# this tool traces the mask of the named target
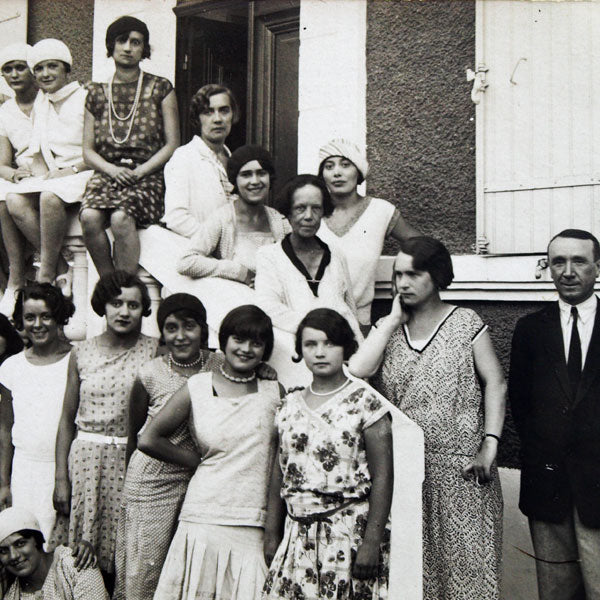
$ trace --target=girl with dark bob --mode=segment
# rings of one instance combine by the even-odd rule
[[[95,566],[95,558],[88,546],[86,556],[79,558],[68,547],[60,546],[50,552],[43,550],[44,538],[41,526],[33,513],[19,506],[8,508],[0,513],[0,567],[4,568],[12,580],[3,600],[20,600],[24,598],[34,598],[42,600],[54,600],[59,597],[63,600],[109,600],[99,571]]]
[[[167,79],[140,70],[140,61],[150,57],[149,32],[145,23],[132,16],[122,16],[109,26],[106,33],[107,54],[114,59],[115,71],[109,83],[91,83],[86,102],[83,141],[83,156],[86,162],[95,172],[87,185],[81,207],[80,218],[85,243],[100,276],[119,268],[131,273],[136,273],[140,252],[140,245],[137,230],[158,222],[163,214],[165,185],[163,175],[163,167],[179,144],[179,123],[176,97],[173,87]],[[109,226],[114,236],[113,252],[111,257],[110,244],[105,231]]]
[[[191,600],[218,597],[234,600],[259,600],[266,572],[262,551],[268,479],[275,449],[274,413],[284,389],[277,382],[258,379],[256,370],[262,360],[268,358],[273,346],[273,332],[270,318],[256,306],[245,305],[232,310],[223,320],[219,333],[219,341],[225,360],[218,369],[192,376],[145,428],[139,440],[139,449],[155,458],[195,470],[188,487],[179,518],[179,524],[163,567],[154,598],[161,600]],[[187,422],[197,447],[192,449],[174,444],[171,438],[179,428]]]
[[[317,236],[322,217],[331,214],[333,207],[330,195],[323,181],[314,175],[302,174],[292,178],[285,184],[278,201],[278,206],[289,222],[292,230],[280,243],[266,245],[259,249],[256,260],[256,279],[255,284],[259,305],[270,315],[276,327],[293,334],[304,316],[311,309],[323,306],[336,310],[349,322],[358,339],[362,340],[347,264],[343,256],[333,247],[329,246]]]
[[[92,305],[95,312],[106,319],[106,332],[77,344],[70,359],[67,386],[57,440],[56,457],[55,507],[61,515],[69,516],[69,543],[81,539],[91,543],[94,548],[109,591],[112,592],[113,581],[115,543],[126,465],[130,394],[140,367],[155,356],[159,340],[141,334],[141,319],[150,314],[150,302],[146,286],[135,276],[122,271],[115,271],[100,278],[93,292]]]
[[[270,566],[264,589],[264,599],[290,598],[289,589],[294,590],[294,597],[318,598],[323,596],[322,582],[327,581],[327,592],[332,598],[347,599],[357,597],[374,600],[387,599],[390,540],[388,524],[394,481],[390,405],[363,381],[348,378],[342,366],[357,348],[351,325],[339,314],[331,309],[321,308],[308,312],[297,328],[296,347],[312,374],[312,383],[304,390],[292,392],[285,397],[276,415],[279,442],[278,461],[273,466],[270,486],[264,546],[265,559]]]
[[[133,452],[129,461],[123,493],[122,509],[117,532],[115,600],[145,600],[153,597],[172,537],[176,529],[179,512],[193,469],[154,458],[136,449],[138,434],[143,431],[175,392],[188,382],[189,378],[201,372],[217,370],[223,361],[221,356],[208,350],[208,330],[206,310],[196,297],[183,293],[176,293],[163,300],[157,312],[157,322],[167,352],[145,363],[140,369],[129,400],[129,453]],[[183,424],[168,439],[177,447],[192,450],[196,449],[187,424]]]
[[[74,305],[57,287],[45,283],[30,285],[18,291],[13,315],[17,328],[23,332],[30,344],[25,350],[6,359],[0,367],[0,509],[14,504],[31,511],[39,522],[45,537],[49,540],[56,518],[52,500],[55,472],[55,444],[66,384],[68,367],[72,346],[64,337],[62,329],[74,312]]]
[[[225,144],[233,125],[239,121],[240,111],[235,96],[229,88],[219,84],[207,84],[199,89],[191,99],[189,114],[189,122],[194,135],[190,142],[177,149],[165,167],[166,192],[165,197],[165,213],[162,220],[169,229],[182,236],[190,238],[194,235],[206,218],[214,211],[229,202],[233,196],[232,185],[228,178],[226,169],[231,153]]]
[[[394,296],[391,313],[379,322],[349,363],[350,371],[359,378],[374,375],[373,386],[422,428],[425,438],[425,478],[423,486],[423,507],[424,597],[445,600],[480,598],[499,598],[502,534],[502,495],[495,461],[504,419],[506,387],[501,367],[494,351],[487,327],[473,310],[446,304],[440,297],[440,291],[449,287],[453,277],[451,258],[444,244],[430,237],[421,236],[408,239],[395,259],[392,281]]]

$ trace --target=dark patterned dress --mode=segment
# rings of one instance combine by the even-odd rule
[[[126,468],[126,443],[105,443],[75,438],[72,444],[69,455],[69,474],[72,487],[71,509],[69,525],[69,546],[83,539],[93,544],[98,560],[98,566],[105,572],[113,572],[116,535]],[[80,382],[80,398],[76,421],[78,431],[126,439],[128,432],[129,397],[140,367],[154,357],[159,340],[141,334],[135,345],[119,352],[108,352],[98,344],[98,337],[83,341],[72,350],[75,354]]]
[[[122,144],[117,144],[112,138],[109,128],[108,84],[90,83],[85,107],[94,117],[95,148],[98,154],[109,162],[133,168],[147,161],[165,145],[165,137],[161,103],[173,89],[169,80],[144,72],[140,100],[129,138]],[[104,173],[95,172],[89,181],[81,205],[81,209],[113,210],[120,209],[135,219],[138,227],[146,227],[159,221],[164,211],[164,186],[163,170],[159,169],[141,179],[135,185],[123,186]],[[115,109],[120,116],[126,116],[133,106],[137,85],[135,81],[127,83],[114,83],[113,88],[113,97]],[[126,137],[131,120],[120,121],[113,116],[113,129],[115,137],[120,140]]]
[[[425,440],[425,477],[423,489],[424,600],[451,600],[498,599],[501,565],[503,504],[499,478],[496,466],[492,467],[492,482],[482,485],[462,477],[461,470],[477,455],[484,433],[483,403],[481,390],[475,368],[472,347],[474,340],[486,328],[479,316],[470,309],[454,308],[438,327],[425,347],[420,351],[411,347],[405,328],[399,328],[391,337],[385,350],[382,363],[372,382],[377,389],[423,429]]]
[[[276,416],[280,443],[279,460],[283,476],[281,495],[286,502],[288,513],[299,519],[340,508],[322,521],[302,522],[286,516],[284,536],[270,566],[263,593],[263,599],[313,600],[329,598],[337,600],[386,600],[388,592],[389,560],[389,528],[385,532],[381,546],[379,576],[373,579],[359,580],[352,577],[351,572],[356,552],[363,539],[367,522],[371,481],[367,460],[363,431],[384,416],[390,410],[365,382],[354,381],[314,410],[309,408],[300,390],[286,396]]]

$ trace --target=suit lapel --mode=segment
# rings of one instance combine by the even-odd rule
[[[593,330],[579,386],[573,406],[579,403],[585,395],[594,379],[600,371],[600,301],[597,297],[597,304]]]
[[[571,389],[567,371],[560,317],[558,302],[554,302],[546,311],[544,315],[540,341],[548,354],[549,362],[553,367],[554,371],[567,398],[571,401]]]

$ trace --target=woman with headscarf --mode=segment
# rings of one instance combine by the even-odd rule
[[[108,83],[92,83],[86,103],[83,148],[85,162],[96,171],[88,183],[82,203],[80,216],[85,244],[101,277],[117,268],[130,273],[137,273],[140,250],[140,244],[137,230],[159,222],[164,210],[164,190],[163,167],[179,144],[179,125],[176,99],[173,87],[167,79],[140,70],[140,61],[150,57],[149,31],[145,23],[134,17],[123,15],[109,26],[106,33],[107,55],[115,61],[115,72]],[[114,237],[113,254],[105,230],[109,226]]]
[[[30,160],[24,156],[30,142],[33,124],[32,113],[34,102],[38,94],[38,89],[27,62],[30,46],[24,43],[10,44],[0,51],[0,69],[7,84],[15,93],[14,98],[10,98],[0,106],[0,225],[2,229],[2,236],[9,264],[8,275],[4,299],[0,304],[0,312],[7,313],[12,312],[15,291],[25,284],[24,237],[10,216],[4,199],[13,184],[32,175]]]
[[[118,526],[116,546],[116,583],[114,600],[147,600],[153,596],[176,527],[180,509],[193,470],[151,457],[136,449],[130,459],[124,486],[121,513]],[[200,300],[188,294],[177,293],[163,300],[157,312],[157,321],[167,352],[145,363],[140,370],[129,400],[129,451],[137,447],[137,438],[177,390],[187,383],[188,379],[197,373],[217,369],[223,363],[223,357],[207,350],[208,328],[205,309]],[[171,435],[170,441],[179,447],[196,449],[186,423]]]
[[[64,43],[55,39],[45,39],[35,44],[28,55],[28,64],[43,94],[35,104],[32,137],[24,156],[31,160],[33,177],[20,180],[6,197],[8,210],[14,222],[23,234],[40,252],[40,267],[36,279],[41,282],[56,282],[66,296],[71,296],[72,272],[61,253],[63,239],[67,229],[67,205],[80,202],[87,181],[93,172],[88,171],[82,156],[83,115],[86,90],[76,81],[68,82],[72,61],[71,53]]]
[[[353,142],[343,139],[333,139],[319,149],[319,175],[325,182],[330,193],[334,207],[332,214],[323,218],[319,231],[319,237],[328,244],[337,246],[344,255],[347,261],[354,294],[356,301],[359,321],[363,330],[369,330],[371,319],[371,304],[374,296],[375,278],[378,261],[382,253],[384,242],[389,237],[400,241],[420,234],[402,216],[399,210],[390,202],[377,198],[359,195],[357,187],[366,179],[369,169],[365,154]]]

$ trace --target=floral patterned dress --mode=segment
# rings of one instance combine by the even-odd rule
[[[264,599],[285,598],[297,600],[335,599],[374,600],[387,598],[389,559],[389,528],[380,548],[380,574],[376,579],[358,580],[351,576],[352,565],[366,528],[371,484],[363,432],[386,414],[389,410],[367,384],[353,380],[349,385],[316,409],[309,409],[300,390],[286,396],[276,416],[280,442],[279,460],[283,476],[281,495],[286,502],[288,512],[283,539],[270,566],[263,594]],[[312,522],[309,516],[329,511],[333,513]]]
[[[134,168],[150,159],[165,143],[162,110],[162,102],[173,89],[169,80],[144,72],[141,95],[129,138],[122,144],[117,144],[110,133],[109,120],[108,85],[99,83],[90,84],[85,108],[94,116],[95,150],[108,162]],[[136,220],[138,227],[146,227],[159,221],[164,211],[164,186],[163,170],[159,169],[140,179],[135,185],[123,186],[104,173],[95,172],[88,183],[80,210],[87,208],[112,210],[121,209]],[[132,110],[138,81],[126,83],[117,83],[113,85],[114,108],[120,116],[125,116]],[[127,136],[130,120],[122,121],[113,118],[114,136],[121,141]]]
[[[486,328],[479,316],[470,309],[454,307],[436,329],[425,346],[419,350],[411,344],[406,328],[399,328],[391,337],[386,347],[380,368],[373,380],[373,386],[421,427],[425,437],[425,477],[423,487],[423,556],[424,599],[429,600],[451,600],[498,599],[502,548],[502,497],[497,468],[493,465],[491,482],[484,485],[462,478],[461,470],[477,455],[484,432],[482,391],[476,374],[472,347],[476,338]]]

